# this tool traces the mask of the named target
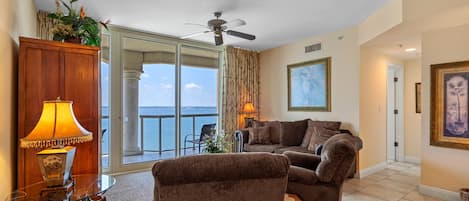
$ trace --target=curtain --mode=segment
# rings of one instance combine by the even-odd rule
[[[50,33],[51,28],[57,23],[57,20],[52,19],[48,17],[49,12],[39,10],[37,13],[37,34],[38,38],[46,40],[52,40],[54,34]]]
[[[258,118],[259,104],[259,73],[260,69],[259,60],[259,53],[254,51],[245,50],[228,46],[225,50],[225,59],[223,81],[224,82],[222,96],[223,103],[222,124],[227,139],[232,138],[235,130],[244,127],[244,114],[242,114],[242,110],[245,103],[249,102],[253,103],[256,111],[255,114],[250,114],[250,117]]]

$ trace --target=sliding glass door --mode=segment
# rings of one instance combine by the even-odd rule
[[[172,158],[187,155],[197,154],[204,149],[204,143],[200,141],[203,127],[209,125],[213,127],[212,132],[219,124],[219,111],[220,65],[221,50],[209,45],[125,30],[119,28],[111,29],[111,67],[109,70],[111,78],[109,84],[110,89],[109,105],[106,109],[111,112],[107,115],[103,115],[103,122],[110,121],[110,139],[103,143],[103,167],[110,167],[106,171],[113,172],[129,171],[148,168],[157,160]]]
[[[175,128],[176,120],[175,100],[176,46],[174,45],[123,36],[121,46],[122,55],[122,98],[123,102],[122,109],[123,116],[122,151],[122,164],[140,163],[168,158],[172,158],[176,156],[176,132]]]
[[[200,153],[205,146],[204,142],[199,140],[203,139],[205,134],[210,134],[202,131],[202,126],[213,125],[216,127],[218,117],[217,106],[218,96],[219,52],[203,49],[183,46],[181,49],[181,136],[181,145],[182,150],[181,155],[191,155]]]

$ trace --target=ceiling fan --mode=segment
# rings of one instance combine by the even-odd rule
[[[255,40],[256,37],[253,35],[231,30],[233,28],[242,26],[246,24],[245,20],[238,19],[231,21],[228,22],[220,18],[222,14],[222,12],[215,12],[214,14],[216,18],[216,19],[209,20],[206,25],[194,24],[190,23],[186,23],[186,25],[194,25],[203,27],[207,29],[209,29],[208,30],[200,32],[194,33],[180,37],[181,39],[185,39],[212,32],[214,33],[215,43],[217,46],[223,44],[223,37],[222,33],[224,32],[229,35],[249,40]]]

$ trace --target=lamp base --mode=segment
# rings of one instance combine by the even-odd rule
[[[47,187],[58,187],[67,185],[67,183],[71,178],[71,170],[75,154],[76,148],[71,146],[61,147],[46,149],[37,153],[37,157],[42,175],[43,179],[46,183]]]
[[[50,187],[42,189],[40,193],[41,200],[70,200],[71,197],[73,193],[73,187],[75,183],[76,182],[72,179],[70,180],[68,180],[66,184],[62,186],[56,187]]]

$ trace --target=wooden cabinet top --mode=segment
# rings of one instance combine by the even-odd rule
[[[20,43],[24,44],[28,43],[40,45],[44,45],[57,47],[68,48],[78,49],[89,50],[99,51],[101,49],[98,47],[88,46],[80,44],[69,43],[57,41],[47,40],[37,39],[24,37],[20,37]]]

